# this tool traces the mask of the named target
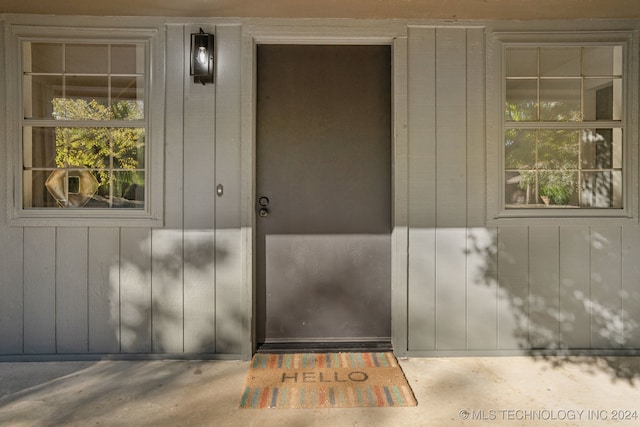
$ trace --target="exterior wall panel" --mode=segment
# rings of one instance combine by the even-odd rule
[[[562,226],[560,230],[560,299],[559,304],[560,316],[560,341],[569,348],[590,348],[591,344],[590,329],[590,313],[584,308],[590,294],[590,271],[584,267],[590,265],[591,253],[590,248],[591,244],[590,229],[585,226]]]
[[[90,228],[88,243],[88,317],[89,353],[116,353],[120,352],[120,264],[120,229],[113,227],[108,228]]]
[[[241,156],[240,152],[241,124],[240,120],[241,100],[241,74],[235,71],[242,68],[242,28],[238,25],[227,25],[217,27],[218,53],[217,59],[224,64],[217,76],[216,111],[216,175],[211,187],[216,196],[215,221],[216,262],[215,266],[216,298],[215,312],[216,318],[216,353],[237,354],[241,352],[239,337],[242,333],[242,300],[241,295],[243,272],[242,266],[241,201]],[[217,195],[217,185],[221,185],[222,195]]]
[[[84,228],[58,228],[56,236],[56,321],[57,353],[86,353],[88,349],[88,229]]]
[[[25,228],[24,233],[24,351],[27,354],[49,354],[56,353],[56,274],[56,229],[52,227],[44,228]]]
[[[406,188],[406,194],[395,194],[396,212],[394,235],[393,341],[402,355],[471,354],[502,354],[550,349],[639,350],[640,342],[640,228],[635,224],[536,224],[486,226],[488,156],[486,136],[485,63],[485,27],[408,26],[407,39],[394,42],[395,65],[407,66],[395,76],[395,102],[395,118],[407,117],[406,129],[398,119],[394,135],[407,140],[406,153],[400,144],[394,161],[396,188]],[[250,235],[242,231],[254,203],[242,188],[253,177],[246,165],[247,113],[243,112],[248,42],[239,23],[202,27],[216,34],[220,63],[215,85],[195,85],[189,75],[188,50],[189,33],[199,31],[200,25],[167,25],[167,59],[164,226],[156,228],[104,227],[10,227],[4,214],[0,219],[0,357],[20,355],[145,354],[202,354],[247,358],[246,335],[251,328],[251,278],[245,262],[251,258]],[[12,201],[9,183],[0,187],[0,208],[6,212]],[[5,165],[10,149],[2,143],[0,161]],[[225,186],[223,196],[216,196],[217,184]],[[4,102],[0,122],[5,124]]]
[[[120,348],[123,353],[150,353],[152,348],[151,326],[152,312],[151,253],[151,230],[146,228],[133,228],[129,229],[121,229],[120,248],[120,326]]]

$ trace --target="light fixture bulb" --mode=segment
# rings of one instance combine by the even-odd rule
[[[199,46],[198,49],[197,59],[199,63],[203,65],[207,65],[207,52],[205,47],[203,46]]]

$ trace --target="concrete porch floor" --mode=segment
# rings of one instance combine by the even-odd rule
[[[254,410],[237,408],[249,363],[238,361],[132,361],[0,363],[0,426],[257,426],[567,426],[640,426],[640,357],[533,358],[527,357],[464,358],[400,358],[401,365],[419,403],[415,408],[292,410]]]

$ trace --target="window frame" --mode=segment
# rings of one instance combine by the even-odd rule
[[[488,35],[489,54],[487,60],[487,220],[489,225],[523,222],[531,224],[539,220],[544,225],[551,219],[561,223],[573,224],[583,222],[592,223],[598,219],[626,222],[632,220],[637,222],[638,190],[638,118],[638,31],[577,31],[573,32],[497,32]],[[623,130],[622,140],[623,208],[533,208],[521,207],[508,209],[506,206],[504,181],[505,163],[504,135],[507,128],[520,127],[519,122],[507,122],[505,115],[504,101],[506,94],[506,63],[505,52],[508,47],[527,47],[610,46],[617,45],[622,46],[623,67],[622,74],[623,112],[618,127]],[[560,122],[547,126],[548,122],[524,122],[532,128],[545,129],[565,129],[576,128],[593,129],[594,121],[581,121],[579,122]],[[613,121],[598,122],[599,127],[605,127]]]
[[[7,193],[9,197],[7,205],[9,221],[12,226],[148,226],[155,227],[163,225],[163,164],[164,128],[163,124],[164,106],[164,33],[156,28],[46,27],[23,25],[13,25],[6,32],[7,62],[7,158]],[[22,42],[67,43],[137,43],[145,46],[145,80],[144,84],[145,98],[145,201],[143,209],[115,208],[23,208],[22,130],[27,122],[22,116],[23,106],[22,75],[23,71]]]

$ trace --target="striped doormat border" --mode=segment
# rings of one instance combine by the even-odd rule
[[[416,400],[392,352],[362,353],[345,353],[256,354],[252,360],[245,387],[240,403],[240,408],[308,408],[393,407],[416,406]]]

